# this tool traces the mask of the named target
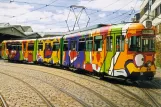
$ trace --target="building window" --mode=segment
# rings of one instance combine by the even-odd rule
[[[159,5],[155,10],[155,17],[159,16],[161,13],[161,5]]]
[[[144,15],[147,11],[148,9],[149,11],[149,1],[144,8]]]

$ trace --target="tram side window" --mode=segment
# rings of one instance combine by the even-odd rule
[[[79,51],[85,51],[86,47],[85,38],[80,38],[79,41]]]
[[[2,45],[0,45],[0,52],[2,49]]]
[[[60,42],[54,42],[53,45],[53,51],[58,51],[60,46],[59,43]]]
[[[41,51],[43,50],[43,43],[39,43],[38,46],[38,50]]]
[[[34,44],[33,43],[29,43],[28,46],[28,51],[34,51]]]
[[[141,51],[141,37],[133,36],[129,39],[129,51]]]
[[[88,37],[87,39],[86,37],[86,51],[92,51],[92,47],[93,39],[92,37]]]
[[[64,41],[64,44],[63,51],[68,51],[68,41]]]
[[[114,42],[112,42],[113,38],[112,36],[108,36],[107,39],[107,51],[112,51],[113,45],[112,43]]]
[[[125,39],[123,35],[121,36],[117,36],[116,39],[116,51],[124,51],[124,39]]]
[[[12,47],[12,50],[17,50],[17,46],[14,44],[10,47]]]
[[[76,41],[71,41],[71,45],[70,49],[72,50],[76,50]]]
[[[22,45],[21,44],[17,44],[17,50],[20,51],[22,50]]]
[[[7,48],[8,50],[12,50],[12,47],[10,43],[7,43]]]
[[[154,40],[148,39],[142,39],[142,47],[143,45],[142,51],[144,52],[151,51],[155,51]]]
[[[45,50],[52,50],[51,43],[45,43]]]
[[[102,43],[103,41],[102,36],[95,36],[94,39],[94,50],[97,51],[102,51]]]
[[[26,50],[26,43],[23,43],[23,48],[25,52]]]

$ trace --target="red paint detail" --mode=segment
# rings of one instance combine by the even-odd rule
[[[92,72],[93,71],[92,66],[92,64],[85,64],[85,70],[90,71],[88,72]]]
[[[47,49],[47,51],[46,49],[44,54],[45,58],[50,58],[52,54],[52,51],[49,49]]]
[[[33,62],[33,55],[34,54],[30,53],[28,55],[28,62]]]
[[[71,51],[69,54],[70,60],[73,60],[76,56],[77,58],[78,53],[77,55],[77,51]]]
[[[97,62],[101,61],[100,60],[100,56],[101,57],[100,53],[97,53],[96,58],[97,58]]]
[[[94,60],[94,56],[92,56],[92,60]]]
[[[96,63],[96,69],[98,69],[98,65]]]

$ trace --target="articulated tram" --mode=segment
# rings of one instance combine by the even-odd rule
[[[76,31],[70,32],[62,36],[58,36],[45,38],[34,39],[22,40],[7,40],[2,42],[2,58],[7,59],[11,61],[22,61],[40,63],[44,63],[55,64],[63,66],[87,71],[91,73],[96,73],[102,76],[106,75],[110,76],[128,78],[136,80],[140,78],[148,79],[149,80],[153,78],[156,72],[155,61],[155,30],[153,27],[147,29],[143,24],[137,23],[122,23],[124,24],[110,25],[98,25],[84,29]]]

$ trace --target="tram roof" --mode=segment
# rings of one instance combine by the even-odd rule
[[[99,28],[105,26],[107,26],[107,24],[99,24],[95,25],[87,27],[73,31],[67,32],[66,35],[72,34],[80,32],[82,32],[94,29]]]

